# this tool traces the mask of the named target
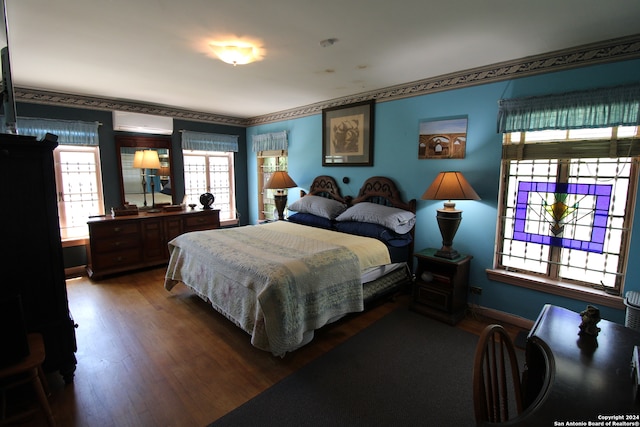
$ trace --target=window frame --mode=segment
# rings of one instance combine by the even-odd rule
[[[210,158],[214,157],[219,158],[226,158],[228,163],[229,195],[229,207],[230,218],[220,217],[220,222],[222,226],[235,225],[239,223],[236,206],[236,196],[235,191],[236,187],[235,178],[235,159],[234,152],[228,151],[214,151],[192,150],[183,149],[185,197],[185,202],[189,199],[190,195],[195,195],[195,193],[189,191],[189,184],[187,181],[187,166],[186,157],[204,157],[205,161],[205,182],[206,192],[211,192],[210,172]],[[198,201],[192,200],[193,204]],[[216,202],[213,203],[215,207]]]
[[[585,282],[575,281],[551,276],[547,273],[541,274],[503,266],[501,262],[502,248],[505,243],[503,218],[505,214],[509,179],[509,168],[512,161],[548,158],[570,164],[572,158],[589,156],[566,156],[559,160],[557,155],[545,157],[539,153],[545,149],[541,144],[555,145],[549,152],[558,153],[558,145],[580,142],[574,139],[569,139],[569,130],[565,130],[567,139],[559,140],[546,140],[542,142],[525,142],[525,135],[520,135],[521,140],[513,143],[512,134],[504,133],[498,204],[498,218],[496,228],[496,238],[494,247],[493,268],[486,270],[489,279],[552,294],[564,296],[620,309],[625,307],[622,298],[627,270],[630,246],[630,228],[632,224],[638,189],[639,156],[629,156],[630,162],[629,184],[625,204],[625,215],[623,228],[627,230],[620,245],[620,258],[617,273],[621,275],[617,292],[611,293],[611,289],[593,287]],[[583,143],[594,143],[606,146],[610,154],[610,158],[621,157],[628,145],[630,155],[633,141],[637,141],[640,131],[640,127],[635,128],[635,135],[625,141],[617,139],[617,128],[613,127],[611,138],[594,140],[582,140]],[[561,252],[563,248],[554,248],[549,252]],[[594,158],[608,158],[605,156],[599,155]],[[556,181],[561,180],[559,176]]]
[[[279,171],[288,171],[288,150],[265,150],[257,152],[258,199],[258,222],[277,220],[278,216],[272,212],[270,215],[265,205],[275,209],[274,195],[277,190],[268,189],[264,189],[264,187],[274,172]],[[271,159],[272,157],[274,160],[273,170],[269,170],[265,171],[265,159]],[[285,195],[288,190],[285,189]]]
[[[67,234],[67,229],[75,228],[67,225],[68,216],[66,214],[65,194],[64,187],[63,171],[61,169],[61,152],[77,152],[92,153],[94,158],[96,186],[97,189],[95,202],[98,204],[98,211],[90,214],[97,216],[105,214],[103,185],[102,180],[100,153],[99,145],[90,145],[90,146],[66,144],[60,144],[53,150],[55,179],[57,192],[56,197],[58,209],[59,224],[61,237],[64,247],[73,246],[86,243],[89,237],[88,225],[85,234],[81,235],[71,235]]]

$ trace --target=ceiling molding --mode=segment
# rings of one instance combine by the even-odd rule
[[[610,62],[640,58],[640,34],[625,37],[499,63],[372,91],[246,119],[180,109],[143,103],[67,94],[31,89],[15,88],[16,101],[71,107],[113,111],[116,110],[159,115],[194,121],[245,127],[288,120],[321,113],[323,109],[371,100],[382,102],[432,93],[507,80]]]
[[[582,46],[490,65],[381,89],[321,103],[252,118],[247,120],[247,125],[251,126],[291,119],[304,116],[321,113],[322,109],[375,99],[378,102],[382,102],[490,83],[576,68],[597,64],[640,58],[640,34],[610,40]]]
[[[208,113],[187,110],[139,102],[125,101],[89,96],[66,94],[41,90],[16,87],[14,91],[16,100],[22,102],[69,107],[109,111],[122,111],[172,117],[178,119],[235,126],[246,127],[246,119]]]

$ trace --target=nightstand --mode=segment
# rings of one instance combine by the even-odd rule
[[[472,256],[462,254],[457,258],[451,260],[435,256],[437,249],[433,248],[428,248],[414,254],[417,260],[416,278],[414,282],[411,309],[430,316],[453,325],[457,324],[464,315],[466,309],[470,263]]]

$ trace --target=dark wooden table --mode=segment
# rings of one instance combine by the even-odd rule
[[[578,334],[581,321],[580,314],[567,309],[551,305],[545,305],[527,338],[525,382],[525,400],[529,405],[523,413],[509,424],[528,426],[606,425],[640,425],[640,404],[636,397],[636,385],[633,379],[631,362],[635,345],[640,345],[640,333],[617,323],[602,320],[597,324],[601,329],[597,337],[583,337]]]

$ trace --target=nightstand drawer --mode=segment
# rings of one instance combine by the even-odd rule
[[[416,288],[415,302],[427,305],[434,308],[447,311],[450,301],[450,292],[441,291],[430,287],[422,286],[418,285]]]
[[[433,283],[449,287],[453,284],[453,280],[451,276],[443,275],[444,274],[431,273],[432,279],[432,283]]]

